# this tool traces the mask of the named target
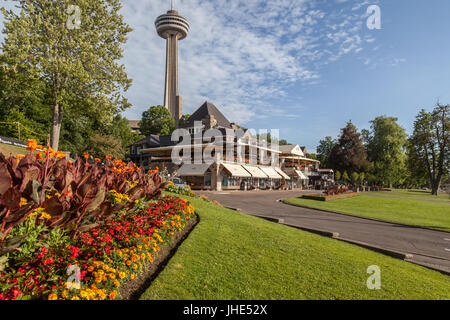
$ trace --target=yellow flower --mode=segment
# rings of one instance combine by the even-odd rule
[[[116,278],[114,281],[114,285],[117,287],[120,287],[120,283]]]
[[[72,300],[80,300],[80,298],[76,296],[71,299]]]
[[[123,272],[119,272],[119,278],[121,279],[125,278],[125,273]]]
[[[130,277],[132,281],[135,277],[135,274],[134,273],[130,275],[132,276]]]
[[[53,293],[49,295],[48,300],[57,300],[58,298],[56,294],[54,293]]]
[[[19,202],[20,207],[27,205],[27,199],[26,199],[22,197],[21,199],[20,197],[20,204]]]

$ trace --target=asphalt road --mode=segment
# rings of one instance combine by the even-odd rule
[[[450,273],[450,233],[419,228],[411,226],[405,226],[393,223],[376,221],[367,219],[305,208],[296,207],[279,202],[278,200],[299,196],[309,191],[265,191],[225,192],[203,192],[208,198],[219,201],[224,206],[238,209],[240,211],[251,215],[262,216],[271,218],[284,219],[284,223],[288,225],[316,229],[331,232],[338,232],[340,237],[369,244],[386,249],[413,255],[409,261],[445,271]]]

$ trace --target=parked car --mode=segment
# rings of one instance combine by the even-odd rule
[[[184,182],[181,178],[175,177],[171,178],[168,180],[171,181],[175,184],[175,186],[184,188],[185,187],[187,186],[186,182]]]

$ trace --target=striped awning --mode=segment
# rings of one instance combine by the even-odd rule
[[[261,168],[255,166],[243,165],[242,167],[246,169],[251,175],[252,177],[257,178],[263,178],[265,179],[269,177],[260,169]]]
[[[222,163],[222,165],[224,168],[231,176],[236,177],[245,178],[249,178],[253,176],[240,165],[234,164],[230,164]]]
[[[282,176],[276,172],[274,168],[270,167],[267,167],[261,166],[259,168],[266,174],[267,174],[268,177],[272,179],[282,179]]]
[[[178,171],[178,176],[204,176],[206,172],[209,168],[211,164],[197,164],[199,165],[193,164],[183,164]]]
[[[278,167],[274,167],[275,171],[283,177],[284,179],[289,180],[290,180],[290,177],[284,172],[282,171],[284,170],[280,170],[282,169]]]

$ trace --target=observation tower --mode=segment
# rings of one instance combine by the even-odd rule
[[[166,39],[166,65],[165,82],[164,105],[168,109],[175,120],[175,125],[177,129],[179,122],[182,116],[182,98],[179,94],[178,77],[178,40],[182,40],[188,35],[190,26],[187,20],[183,17],[179,15],[177,11],[172,8],[165,14],[161,15],[156,19],[155,24],[158,35],[164,39]]]

